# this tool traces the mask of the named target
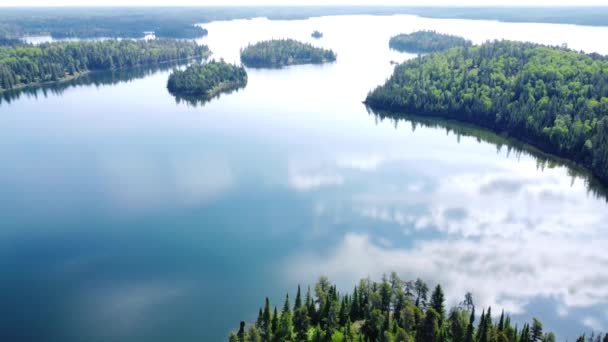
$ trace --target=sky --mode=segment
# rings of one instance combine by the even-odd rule
[[[608,6],[608,0],[455,0],[352,0],[0,0],[0,7],[29,6],[139,6],[194,6],[217,5],[401,5],[406,6],[413,5],[436,6],[444,5],[459,6],[570,6]]]

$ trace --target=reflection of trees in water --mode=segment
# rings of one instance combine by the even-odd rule
[[[147,77],[161,71],[169,70],[177,66],[182,65],[188,61],[182,61],[184,62],[166,63],[151,66],[112,70],[108,71],[96,71],[88,73],[71,80],[45,84],[28,86],[28,87],[13,90],[0,93],[0,104],[15,101],[24,96],[37,98],[39,96],[47,97],[50,95],[62,95],[67,89],[80,86],[87,86],[92,85],[97,86],[112,85],[133,80]]]
[[[472,137],[476,138],[478,142],[487,142],[495,145],[499,154],[506,147],[507,156],[513,155],[519,159],[521,155],[532,156],[535,160],[537,165],[537,169],[542,171],[547,168],[565,167],[573,183],[577,178],[584,181],[589,193],[608,202],[608,188],[604,185],[586,169],[570,161],[547,154],[531,146],[513,138],[495,133],[472,125],[449,120],[432,117],[427,117],[374,110],[367,106],[368,113],[374,116],[377,122],[388,120],[392,121],[397,129],[399,122],[410,123],[412,131],[415,131],[418,126],[439,129],[445,129],[447,134],[453,133],[459,143],[461,137]]]
[[[225,95],[240,91],[240,90],[245,88],[246,85],[236,87],[232,88],[228,88],[220,91],[211,96],[187,96],[176,94],[171,94],[176,98],[176,103],[179,104],[183,102],[190,106],[197,107],[199,106],[202,107],[213,100]]]

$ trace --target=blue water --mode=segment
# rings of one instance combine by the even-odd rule
[[[478,42],[492,38],[507,38],[555,44],[566,42],[573,48],[608,53],[607,29],[561,25],[500,23],[487,21],[441,20],[402,16],[384,17],[350,16],[291,21],[243,20],[206,24],[210,35],[203,40],[215,53],[215,57],[238,63],[239,48],[257,40],[282,37],[311,41],[310,32],[318,28],[325,37],[313,43],[336,49],[338,62],[321,66],[299,66],[276,70],[250,70],[248,87],[200,106],[178,103],[164,88],[169,72],[166,68],[137,72],[95,74],[76,81],[4,96],[0,111],[0,341],[223,341],[240,320],[253,320],[266,295],[279,305],[285,293],[299,284],[310,285],[323,273],[347,291],[362,276],[378,278],[385,272],[396,271],[405,279],[420,277],[433,284],[441,281],[450,304],[458,303],[466,291],[472,291],[478,307],[491,305],[494,313],[504,308],[518,323],[539,315],[561,341],[581,333],[608,329],[608,259],[606,255],[608,208],[605,192],[586,173],[489,133],[457,124],[413,118],[398,121],[373,115],[361,103],[368,91],[388,78],[393,68],[389,62],[415,57],[388,50],[389,36],[422,28],[459,34]]]

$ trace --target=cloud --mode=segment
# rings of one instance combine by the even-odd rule
[[[518,239],[505,239],[493,236],[477,241],[466,239],[417,241],[412,248],[398,248],[394,240],[391,247],[385,243],[375,244],[368,234],[348,233],[334,248],[316,253],[310,252],[290,259],[284,271],[294,278],[308,277],[313,279],[317,274],[325,274],[341,284],[351,284],[358,279],[369,275],[377,279],[384,273],[395,271],[409,279],[420,277],[432,283],[441,283],[447,290],[448,299],[455,304],[467,291],[472,291],[478,305],[504,309],[511,313],[522,313],[530,300],[538,297],[554,299],[561,306],[562,310],[608,304],[608,259],[602,251],[608,239],[590,241],[574,240],[568,237],[548,237],[538,234]],[[581,244],[586,246],[585,250],[580,249]]]

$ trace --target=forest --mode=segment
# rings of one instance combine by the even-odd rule
[[[604,183],[608,182],[608,58],[595,54],[586,54],[562,48],[544,46],[536,44],[506,41],[494,41],[473,47],[460,47],[412,59],[396,67],[393,74],[384,85],[378,87],[369,93],[365,102],[372,108],[404,113],[437,116],[475,124],[509,135],[537,147],[545,152],[569,159],[589,169]]]
[[[173,94],[184,98],[193,97],[210,98],[224,91],[228,91],[240,88],[246,86],[248,77],[244,67],[226,63],[223,61],[213,61],[203,64],[193,64],[189,66],[184,70],[174,70],[170,76],[167,85],[168,90]]]
[[[0,46],[0,91],[8,90],[30,85],[69,79],[90,71],[107,70],[149,65],[192,58],[207,57],[210,53],[206,46],[198,46],[195,42],[159,39],[145,41],[123,40],[88,41],[72,42],[47,43],[39,45]]]
[[[434,31],[417,31],[410,34],[400,34],[391,38],[389,42],[390,48],[401,52],[428,53],[437,52],[447,50],[453,47],[464,46],[472,46],[472,42],[461,37],[445,34],[438,33]]]
[[[264,68],[278,68],[290,65],[301,64],[320,64],[328,62],[332,62],[336,60],[336,54],[331,50],[319,48],[307,43],[303,43],[292,39],[274,40],[264,41],[248,46],[241,51],[241,60],[247,67]]]
[[[0,37],[19,38],[26,35],[42,35],[49,34],[55,38],[66,37],[88,38],[97,37],[125,37],[136,38],[143,37],[145,31],[156,31],[158,37],[190,38],[207,33],[204,29],[193,28],[194,24],[221,20],[244,19],[259,17],[266,17],[270,19],[305,19],[310,17],[332,15],[353,15],[357,14],[378,15],[409,14],[433,18],[454,18],[494,20],[516,22],[536,22],[602,26],[608,25],[608,7],[528,7],[524,9],[516,7],[425,7],[390,6],[293,6],[227,7],[216,6],[212,7],[165,7],[151,8],[123,7],[119,9],[115,7],[69,8],[5,8],[0,11]]]
[[[312,294],[310,286],[304,295],[298,285],[293,307],[288,293],[280,311],[266,298],[263,308],[259,308],[257,320],[248,326],[243,320],[238,330],[230,333],[229,342],[281,342],[285,341],[302,342],[349,342],[353,341],[384,342],[555,342],[557,337],[551,332],[545,332],[541,320],[535,319],[518,327],[504,311],[498,316],[493,316],[491,307],[480,310],[475,306],[472,294],[467,292],[459,305],[448,309],[442,287],[438,285],[432,289],[422,280],[404,281],[394,272],[389,276],[384,276],[381,282],[373,282],[369,278],[360,280],[351,294],[341,294],[326,277],[319,277]],[[589,340],[582,336],[576,342],[608,342],[608,335],[592,335]]]

